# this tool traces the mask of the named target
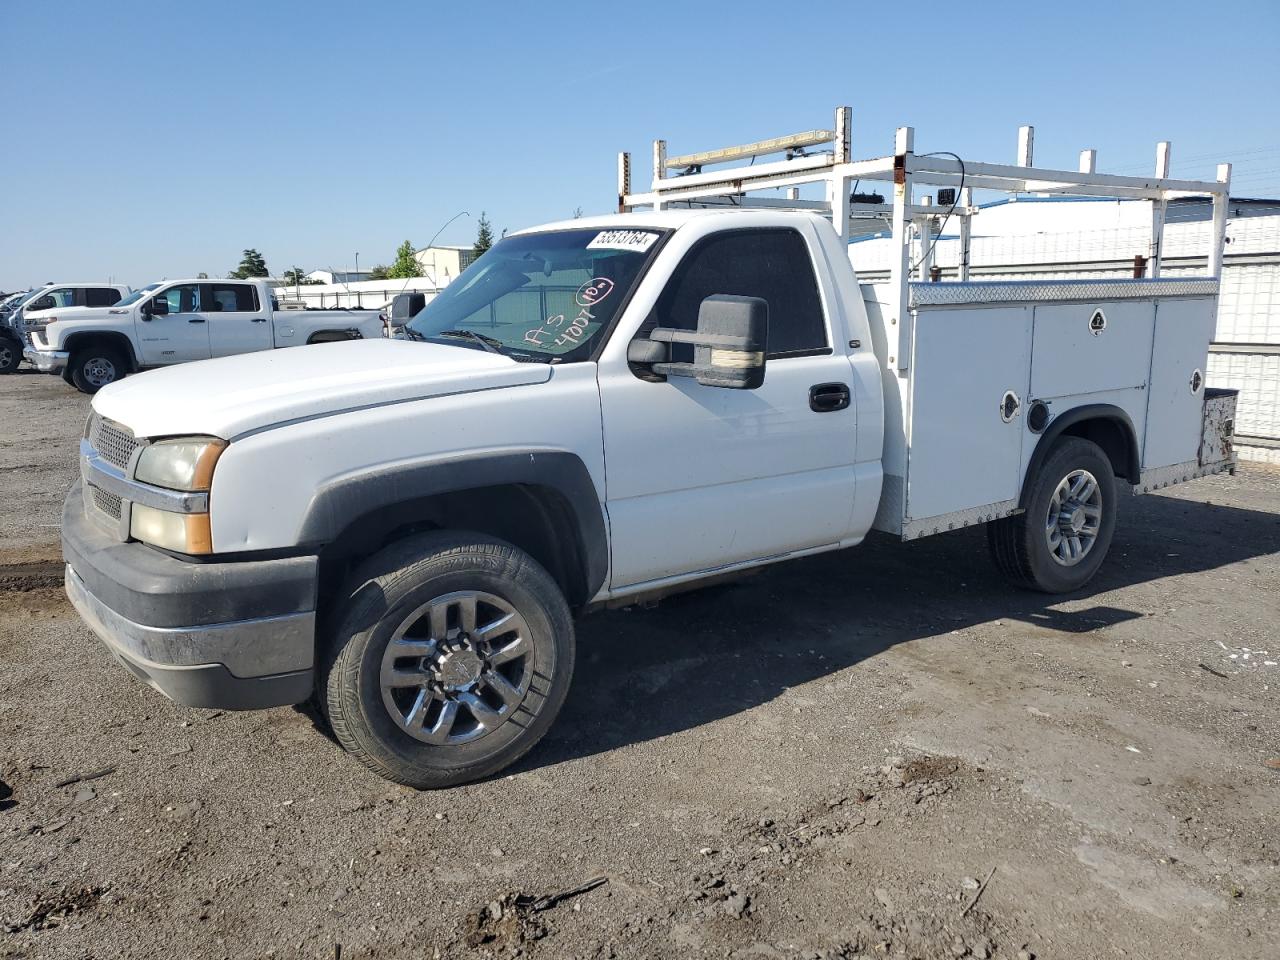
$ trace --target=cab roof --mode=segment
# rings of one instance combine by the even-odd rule
[[[662,229],[676,229],[692,221],[710,217],[735,217],[745,212],[757,214],[765,213],[782,218],[813,219],[813,214],[802,211],[782,211],[757,208],[721,208],[717,209],[691,209],[629,212],[578,218],[533,226],[516,231],[508,235],[517,235],[558,230],[583,229],[631,229],[647,227]]]

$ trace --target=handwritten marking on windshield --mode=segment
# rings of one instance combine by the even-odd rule
[[[575,296],[575,300],[578,305],[585,307],[597,304],[605,299],[613,290],[615,285],[613,281],[604,277],[598,277],[590,280],[580,286]]]
[[[595,277],[581,285],[575,293],[575,301],[581,308],[578,314],[566,324],[565,315],[559,314],[549,317],[539,326],[525,332],[523,338],[526,343],[540,348],[545,346],[545,339],[560,331],[551,343],[552,347],[576,346],[581,343],[595,317],[590,309],[608,297],[615,287],[615,282],[606,277]]]

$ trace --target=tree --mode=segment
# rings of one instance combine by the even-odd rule
[[[478,221],[477,236],[474,245],[474,253],[477,258],[491,248],[494,240],[492,226],[487,218],[486,213],[482,211]]]
[[[268,277],[269,273],[263,255],[255,249],[244,249],[241,262],[238,268],[229,274],[229,278],[242,279],[257,277]]]
[[[380,264],[375,266],[369,271],[369,280],[383,280],[388,279],[390,267]]]
[[[197,274],[197,279],[208,279],[208,274],[205,272],[201,272]]]
[[[405,279],[422,276],[421,266],[415,257],[412,243],[407,239],[397,248],[396,257],[392,265],[386,271],[386,279]]]
[[[317,285],[322,284],[322,281],[307,277],[299,267],[295,266],[290,269],[285,271],[281,279],[288,285],[296,286],[303,285]]]

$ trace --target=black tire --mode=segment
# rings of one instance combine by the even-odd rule
[[[988,541],[994,563],[1003,575],[1016,586],[1048,593],[1068,593],[1082,588],[1096,573],[1105,559],[1114,534],[1117,508],[1116,486],[1111,462],[1102,449],[1091,441],[1069,436],[1058,440],[1031,480],[1026,512],[987,524]],[[1096,481],[1100,498],[1100,514],[1096,535],[1087,550],[1079,560],[1068,562],[1056,559],[1049,538],[1049,511],[1058,487],[1078,471],[1087,471]]]
[[[18,342],[6,336],[0,336],[0,374],[7,374],[16,371],[22,361],[22,348]]]
[[[122,379],[127,372],[126,360],[118,348],[107,345],[90,344],[77,350],[71,357],[68,366],[72,383],[82,393],[93,394],[108,384]]]
[[[351,579],[344,604],[329,618],[333,624],[321,671],[318,694],[335,737],[346,750],[385,779],[420,789],[451,787],[487,776],[515,762],[541,740],[562,706],[571,681],[575,647],[573,621],[560,589],[548,573],[523,551],[500,540],[477,534],[439,532],[417,536],[395,543],[365,562]],[[388,647],[402,623],[424,623],[429,614],[416,621],[425,604],[471,591],[508,604],[523,620],[531,653],[521,660],[519,678],[528,687],[521,701],[485,733],[475,733],[483,726],[466,705],[453,707],[461,729],[469,715],[476,721],[469,742],[432,744],[417,739],[393,716],[384,696],[381,676]],[[479,655],[470,695],[493,698],[484,678],[490,675],[490,660]],[[422,694],[440,724],[445,702],[455,693]],[[428,660],[439,667],[440,659],[410,657],[411,671],[438,678],[427,670]],[[474,650],[490,649],[476,637],[463,633],[452,643],[464,645],[475,640]],[[433,626],[424,633],[429,637],[437,632]],[[391,659],[393,668],[406,661]]]

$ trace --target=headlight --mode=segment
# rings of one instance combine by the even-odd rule
[[[139,482],[182,492],[201,492],[210,490],[215,463],[227,445],[226,441],[211,437],[190,437],[155,442],[145,447],[139,458],[134,477]],[[212,553],[211,527],[208,513],[182,513],[159,509],[134,502],[131,508],[130,521],[130,537],[175,552],[198,555]]]
[[[161,510],[134,503],[131,508],[130,523],[130,537],[175,552],[197,555],[212,553],[211,528],[208,514],[182,514]]]
[[[160,441],[145,448],[138,462],[135,475],[138,481],[169,489],[184,491],[206,491],[210,489],[214,465],[227,444],[221,439],[202,437]]]

